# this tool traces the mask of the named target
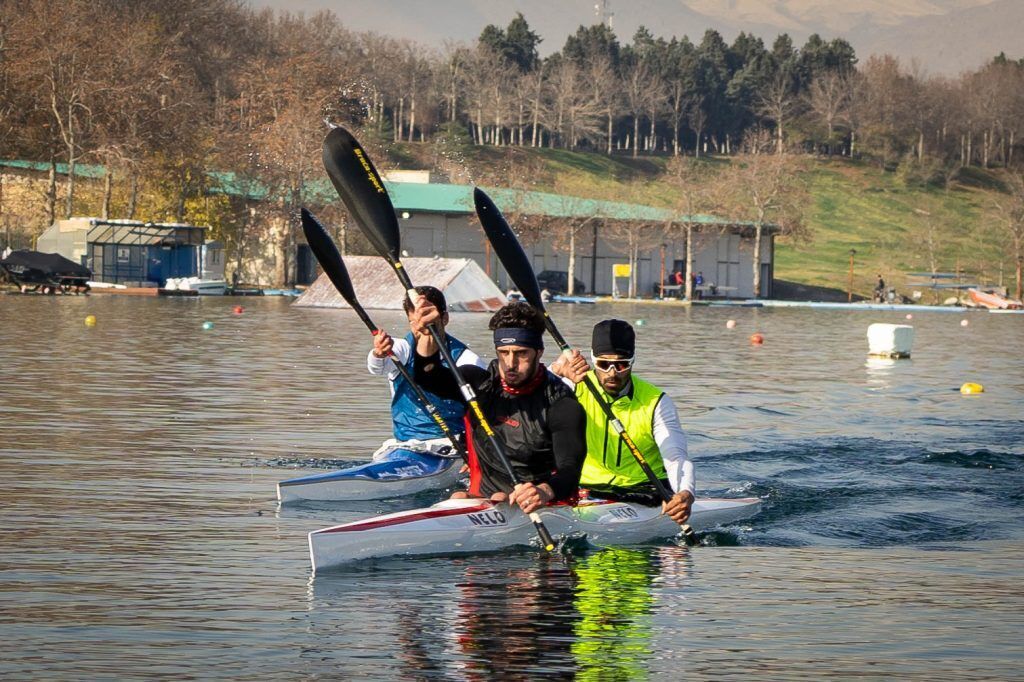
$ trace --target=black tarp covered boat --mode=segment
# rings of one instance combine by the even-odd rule
[[[88,282],[93,275],[89,269],[57,254],[26,250],[12,251],[6,258],[0,260],[0,267],[14,284],[21,286],[23,291],[35,291],[41,289],[44,293],[69,292],[80,292],[89,290]]]

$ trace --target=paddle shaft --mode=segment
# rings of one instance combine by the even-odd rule
[[[673,495],[663,481],[657,477],[619,419],[615,415],[609,403],[604,396],[604,392],[596,385],[592,378],[589,374],[584,377],[584,382],[596,400],[602,407],[613,429],[620,437],[625,444],[648,479],[656,489],[663,502],[670,502]],[[564,355],[572,351],[571,347],[561,334],[545,309],[541,307],[547,329]],[[697,539],[693,530],[687,523],[680,524],[682,533],[686,543],[691,546],[696,544]]]
[[[435,422],[452,444],[457,453],[463,453],[463,449],[457,438],[424,390],[416,383],[408,370],[394,352],[390,351],[388,355],[391,359],[394,366],[413,390],[415,394],[427,413]],[[375,337],[382,330],[375,326],[361,306],[353,305],[352,307],[370,330]],[[411,346],[410,352],[415,354],[415,346]]]
[[[382,180],[365,151],[351,133],[339,127],[331,130],[325,138],[322,153],[325,168],[332,183],[352,216],[374,248],[390,264],[414,302],[417,295],[400,261],[400,232],[394,207]],[[463,379],[446,345],[442,343],[436,329],[431,326],[430,331],[479,425],[485,432],[514,485],[520,483],[501,445],[483,414],[471,388]],[[551,552],[555,543],[537,513],[533,512],[529,515],[536,528],[544,549]]]
[[[316,258],[336,289],[375,336],[381,330],[375,325],[357,299],[351,280],[340,253],[335,244],[321,223],[307,209],[302,209],[302,225],[308,243]],[[433,403],[422,389],[415,382],[403,363],[391,351],[390,356],[396,368],[412,388],[425,410],[452,444],[456,453],[462,453],[463,449],[458,440]]]
[[[448,349],[441,339],[440,335],[434,325],[429,325],[428,329],[439,348],[441,355],[459,386],[461,392],[477,422],[486,435],[487,439],[513,484],[517,485],[523,482],[516,473],[500,441],[483,413],[472,387],[464,379]],[[416,302],[418,295],[405,269],[399,260],[388,259],[402,284],[406,289],[411,301]],[[554,548],[554,542],[549,532],[536,512],[531,512],[529,515],[546,550],[551,552]]]
[[[564,353],[570,352],[570,347],[546,311],[538,282],[531,263],[518,239],[502,215],[500,210],[482,189],[474,188],[474,204],[483,229],[510,278],[529,303],[543,314],[546,328]],[[672,493],[655,474],[613,411],[603,392],[588,373],[584,382],[606,415],[613,429],[617,433],[663,501],[668,502],[673,498]],[[682,523],[681,528],[687,544],[695,544],[695,535],[688,525]]]

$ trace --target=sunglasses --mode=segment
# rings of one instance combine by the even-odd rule
[[[633,357],[622,359],[598,359],[591,354],[592,363],[597,370],[604,372],[614,371],[617,373],[622,373],[628,371],[633,365],[635,358]]]

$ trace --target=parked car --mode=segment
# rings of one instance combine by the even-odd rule
[[[555,271],[548,270],[540,272],[537,277],[538,283],[542,289],[546,289],[553,294],[563,294],[567,293],[568,287],[568,273],[565,271]],[[587,291],[584,283],[579,279],[574,277],[574,294],[583,294]]]

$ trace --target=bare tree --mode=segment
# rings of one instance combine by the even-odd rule
[[[1022,288],[1022,274],[1024,274],[1024,172],[1013,171],[1006,174],[1005,183],[1007,194],[993,197],[990,215],[999,235],[1004,241],[1006,251],[1011,254],[1015,262],[1015,281],[1016,285],[1015,298],[1020,301],[1024,292]]]
[[[602,110],[606,125],[604,137],[606,154],[611,155],[613,148],[613,127],[614,121],[621,111],[621,85],[610,58],[606,55],[601,55],[588,64],[586,76],[592,87],[594,100]]]
[[[788,73],[782,71],[769,81],[756,97],[755,104],[757,112],[767,119],[774,123],[776,132],[776,154],[784,154],[784,130],[792,114],[796,111],[799,101],[793,89],[791,79]]]
[[[668,231],[673,232],[681,229],[685,239],[686,256],[684,293],[687,300],[692,300],[692,272],[694,257],[694,233],[699,229],[708,229],[706,222],[702,220],[703,214],[715,213],[720,207],[723,191],[720,187],[721,175],[711,163],[695,159],[678,157],[671,160],[666,169],[666,173],[675,191],[675,209],[678,215],[668,227]]]
[[[762,238],[767,227],[772,224],[779,235],[795,239],[804,238],[807,234],[803,216],[810,198],[800,174],[802,169],[798,161],[779,155],[747,154],[734,160],[725,177],[730,199],[725,208],[737,222],[748,222],[753,224],[754,241],[752,257],[754,296],[760,296]],[[756,148],[764,144],[764,140],[747,140],[746,148]]]
[[[547,127],[556,134],[564,148],[575,148],[581,138],[595,138],[601,134],[601,120],[602,108],[593,90],[586,81],[585,74],[572,60],[562,59],[552,69],[549,78],[547,120]]]
[[[849,77],[837,71],[826,71],[812,81],[806,95],[807,106],[819,119],[824,125],[826,129],[826,142],[829,157],[833,152],[835,126],[843,117],[849,102],[850,90]]]
[[[634,63],[625,67],[623,77],[623,98],[625,109],[633,119],[632,156],[637,158],[639,146],[638,140],[640,119],[649,107],[649,99],[652,93],[652,86],[653,72],[646,61],[638,58]]]

